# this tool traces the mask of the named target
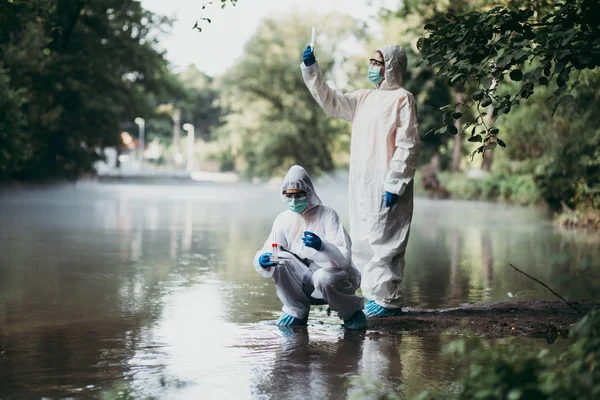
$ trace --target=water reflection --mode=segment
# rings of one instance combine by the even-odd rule
[[[347,380],[358,373],[358,364],[361,357],[364,334],[348,333],[342,333],[335,335],[319,332],[315,332],[306,328],[282,329],[283,341],[276,351],[270,375],[258,374],[254,378],[256,392],[270,398],[304,399],[309,398],[346,398],[346,393],[348,389]]]
[[[326,317],[325,310],[313,309],[310,328],[285,334],[272,323],[281,309],[272,282],[258,277],[250,261],[269,231],[273,220],[282,208],[276,185],[180,186],[110,185],[83,184],[41,188],[0,194],[0,398],[91,397],[101,394],[107,398],[196,398],[211,394],[211,398],[258,398],[357,397],[383,390],[401,390],[406,395],[452,383],[458,374],[452,359],[439,353],[447,338],[344,333],[336,316]],[[416,204],[404,282],[407,306],[450,307],[469,301],[507,300],[507,291],[523,299],[551,299],[551,295],[505,266],[509,261],[540,278],[571,299],[597,299],[599,282],[600,238],[555,230],[538,210],[477,203],[418,200]],[[325,202],[337,209],[347,223],[348,212],[344,186],[331,183],[317,189]]]

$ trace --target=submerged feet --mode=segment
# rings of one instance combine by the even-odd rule
[[[367,317],[379,317],[398,316],[403,314],[403,313],[401,308],[395,309],[389,309],[381,306],[376,303],[372,299],[366,303],[365,308],[365,313]]]
[[[346,329],[353,330],[359,330],[366,329],[366,319],[365,315],[362,310],[360,310],[356,312],[349,318],[350,319],[344,320],[344,326]]]
[[[344,321],[344,328],[351,330],[359,330],[366,329],[366,317],[361,309],[353,314],[350,318]],[[306,326],[308,318],[300,319],[296,318],[285,313],[283,313],[276,323],[280,327],[302,326]]]

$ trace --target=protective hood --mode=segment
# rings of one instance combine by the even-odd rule
[[[385,63],[384,80],[379,88],[381,90],[392,90],[400,88],[402,86],[403,76],[407,68],[407,56],[401,45],[387,45],[378,50],[382,53]]]
[[[280,193],[282,201],[285,203],[285,198],[283,194],[284,191],[290,189],[296,189],[304,191],[307,193],[307,198],[309,203],[307,207],[303,212],[303,213],[323,203],[317,195],[312,182],[308,174],[304,168],[295,164],[288,171],[284,178]]]

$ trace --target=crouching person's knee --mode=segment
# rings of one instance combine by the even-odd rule
[[[313,284],[317,292],[322,294],[327,293],[330,289],[334,287],[339,279],[339,275],[330,270],[325,268],[322,268],[314,272],[312,279],[313,279]]]

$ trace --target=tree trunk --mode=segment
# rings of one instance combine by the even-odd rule
[[[494,150],[489,150],[489,149],[484,152],[481,167],[481,169],[489,172],[491,169],[493,158]],[[493,115],[494,108],[491,104],[487,109],[487,118],[488,126],[492,126],[494,122]]]
[[[458,131],[455,137],[453,154],[451,168],[452,172],[458,172],[460,168],[460,161],[462,153],[462,137],[460,133],[462,128],[462,124],[460,119],[455,121],[455,126]],[[457,103],[462,103],[464,97],[464,93],[456,92],[455,99]],[[457,109],[460,113],[462,111],[460,107]]]
[[[482,234],[481,238],[482,240],[482,276],[483,286],[484,290],[488,291],[491,287],[491,283],[493,279],[493,262],[492,241],[490,233],[487,229]]]

